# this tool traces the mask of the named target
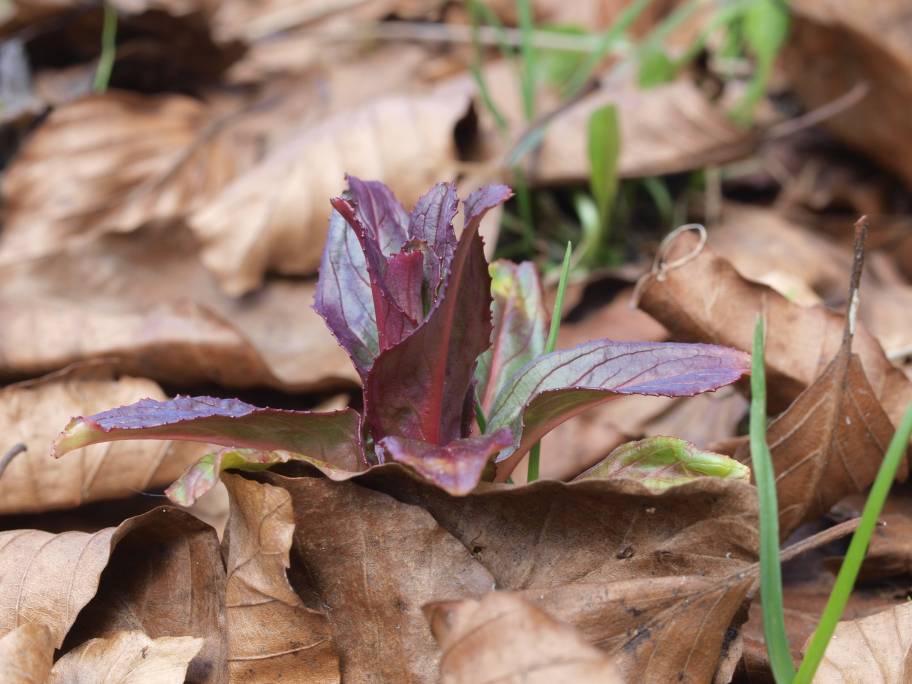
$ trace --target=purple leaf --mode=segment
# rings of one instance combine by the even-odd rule
[[[716,345],[636,342],[620,342],[601,340],[545,355],[529,363],[506,384],[496,398],[488,422],[489,431],[509,425],[514,433],[514,448],[498,457],[497,480],[504,480],[526,452],[548,432],[565,420],[618,394],[638,394],[672,396],[690,396],[731,384],[750,371],[750,357],[741,351]]]
[[[424,324],[399,344],[383,351],[376,359],[365,384],[365,414],[371,432],[377,441],[388,435],[396,435],[442,445],[462,436],[463,410],[472,379],[475,359],[489,346],[491,329],[490,314],[490,282],[481,238],[477,233],[478,224],[485,211],[508,198],[511,191],[503,186],[495,186],[472,194],[477,197],[472,214],[466,209],[468,221],[458,243],[449,273],[444,274],[444,289]]]
[[[452,223],[457,211],[458,205],[455,184],[449,183],[439,183],[419,199],[409,217],[408,232],[410,239],[424,242],[429,251],[424,260],[424,275],[431,301],[435,300],[439,289],[442,275],[449,267],[457,242]]]
[[[451,494],[461,496],[469,493],[477,486],[485,466],[496,453],[512,444],[512,436],[509,429],[504,428],[491,434],[454,440],[446,445],[441,446],[418,440],[392,436],[378,442],[378,455],[384,458],[390,458],[412,468],[425,478]]]
[[[364,378],[379,352],[379,343],[371,288],[367,273],[365,259],[358,237],[339,213],[333,210],[321,265],[314,306],[340,344],[348,353],[360,375]]]
[[[144,399],[132,404],[86,417],[73,418],[52,446],[55,457],[91,444],[121,440],[156,439],[200,442],[268,451],[281,450],[296,452],[343,469],[355,471],[365,468],[360,439],[360,415],[348,409],[326,413],[259,408],[235,399],[179,396],[167,401]]]
[[[491,348],[479,357],[475,376],[477,381],[477,394],[481,406],[485,413],[489,412],[495,397],[514,374],[528,362],[544,353],[547,333],[548,315],[544,306],[542,288],[534,264],[527,262],[520,264],[502,260],[490,264],[489,269],[492,279],[491,291],[493,298],[493,332]]]
[[[363,181],[348,174],[346,178],[358,220],[365,229],[369,238],[376,243],[384,256],[389,256],[400,251],[408,239],[407,229],[409,222],[408,214],[386,185],[377,181]]]

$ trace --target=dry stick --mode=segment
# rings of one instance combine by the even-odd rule
[[[24,443],[17,443],[6,452],[0,460],[0,477],[2,477],[5,471],[14,458],[28,449]]]

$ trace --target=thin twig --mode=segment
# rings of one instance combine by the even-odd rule
[[[863,99],[870,92],[870,85],[866,80],[857,83],[846,93],[798,117],[784,121],[768,128],[764,136],[766,141],[775,140],[785,137],[814,126],[848,110]]]
[[[859,290],[864,262],[864,246],[868,230],[868,223],[867,216],[861,216],[854,225],[854,247],[852,267],[848,296],[848,304],[849,304],[843,338],[843,345],[850,345],[855,332],[858,306],[859,302]]]
[[[0,460],[0,477],[2,477],[5,471],[14,458],[28,449],[24,443],[17,443],[6,452]]]

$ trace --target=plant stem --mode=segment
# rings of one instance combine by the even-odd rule
[[[753,470],[758,493],[760,513],[760,591],[764,633],[771,669],[777,684],[789,684],[795,675],[785,628],[784,619],[781,573],[779,558],[779,535],[778,512],[775,475],[771,454],[766,439],[766,392],[764,358],[764,327],[762,315],[758,315],[754,333],[752,357],[750,428],[750,447]]]
[[[809,684],[812,680],[848,601],[870,541],[894,479],[896,472],[905,456],[906,449],[912,432],[912,404],[910,404],[888,448],[866,501],[858,528],[854,534],[823,613],[811,639],[798,672],[793,680],[794,684]]]
[[[101,41],[101,50],[92,89],[96,92],[105,92],[108,87],[116,55],[117,13],[115,8],[110,4],[106,2],[104,6],[103,23]]]
[[[486,419],[481,404],[476,400],[474,404],[475,415],[475,419],[478,427],[481,434],[484,434],[486,430]]]
[[[563,260],[556,298],[552,314],[549,332],[545,348],[545,353],[550,353],[555,349],[562,313],[563,304],[569,273],[572,254],[572,244],[568,241]],[[540,451],[541,443],[537,442],[531,449],[529,455],[527,474],[527,482],[532,482],[538,479],[540,470]]]

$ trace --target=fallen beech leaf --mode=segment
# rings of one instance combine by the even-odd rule
[[[231,509],[226,537],[226,560],[227,572],[226,601],[229,673],[232,679],[253,684],[274,682],[286,678],[315,683],[339,681],[339,660],[334,650],[329,622],[324,614],[307,608],[291,587],[286,576],[294,531],[291,497],[284,489],[247,480],[230,474],[224,478],[230,495]]]
[[[63,655],[54,665],[48,684],[88,684],[96,682],[116,684],[183,684],[190,661],[196,656],[203,644],[203,639],[184,636],[166,636],[152,639],[139,631],[121,631],[108,638],[92,639]]]
[[[909,496],[909,485],[894,485],[873,534],[858,576],[860,582],[869,582],[912,574],[912,501]],[[837,519],[847,519],[860,517],[866,498],[862,493],[847,497],[833,508],[831,516]],[[826,567],[833,572],[837,572],[842,562],[842,556],[825,559]]]
[[[587,643],[576,630],[555,620],[520,595],[508,592],[492,592],[480,599],[433,603],[423,607],[431,628],[443,652],[440,663],[441,681],[445,684],[471,684],[484,681],[524,682],[530,684],[550,684],[554,682],[572,682],[582,684],[618,684],[622,682],[615,666],[601,651]]]
[[[0,324],[5,332],[0,341],[0,378],[12,378],[52,371],[77,361],[109,357],[118,370],[180,386],[214,384],[233,386],[269,386],[294,390],[314,389],[357,379],[346,358],[309,306],[315,291],[315,283],[272,281],[243,301],[226,298],[208,272],[198,262],[196,241],[188,230],[170,225],[149,225],[127,235],[108,235],[88,243],[66,244],[53,254],[0,266]]]
[[[341,667],[343,681],[399,681],[432,682],[437,680],[437,650],[420,609],[425,603],[447,599],[479,597],[494,588],[493,577],[471,557],[468,550],[438,526],[428,512],[352,483],[339,483],[311,477],[287,478],[268,472],[257,477],[287,490],[291,496],[295,525],[293,550],[306,574],[294,586],[308,604],[324,606],[331,625],[336,648],[342,656]],[[405,473],[400,466],[392,466],[400,474]],[[326,524],[328,514],[333,524]]]
[[[626,681],[677,681],[702,682],[711,680],[721,656],[726,630],[738,627],[740,610],[753,579],[747,571],[756,558],[756,506],[753,486],[741,481],[704,478],[654,494],[637,482],[625,480],[584,480],[568,484],[542,480],[527,486],[484,485],[466,497],[454,498],[384,465],[359,477],[358,481],[428,510],[443,528],[456,537],[495,578],[498,588],[520,592],[555,618],[576,627],[586,640],[613,656]]]
[[[66,650],[90,637],[108,635],[119,630],[139,628],[154,637],[176,633],[204,637],[205,645],[191,667],[190,682],[223,682],[224,635],[220,630],[223,599],[223,573],[215,534],[209,527],[177,509],[160,508],[129,519],[116,528],[106,528],[95,533],[65,532],[57,535],[37,530],[16,530],[0,532],[0,634],[5,635],[29,621],[47,626],[54,646]]]
[[[836,354],[842,343],[844,317],[822,307],[802,307],[789,301],[768,287],[745,280],[726,260],[719,257],[709,248],[703,248],[697,256],[676,268],[667,269],[663,280],[650,279],[644,286],[640,306],[669,329],[675,339],[710,342],[749,350],[753,325],[759,312],[767,319],[766,356],[770,412],[784,411],[805,388],[812,384]],[[854,349],[877,399],[895,425],[912,398],[912,385],[900,370],[891,364],[874,338],[859,325],[854,340]],[[694,251],[699,240],[691,234],[681,234],[666,255],[668,263]]]
[[[839,622],[814,678],[818,684],[866,682],[873,684],[904,684],[912,679],[912,604],[907,603],[861,619]]]
[[[22,625],[0,638],[0,670],[3,674],[5,684],[46,684],[53,664],[54,644],[49,629],[42,624],[29,622]]]
[[[235,154],[211,140],[197,145],[198,138],[205,135],[210,116],[204,104],[182,95],[145,96],[122,91],[90,96],[56,109],[23,147],[3,178],[2,193],[7,212],[0,248],[0,263],[52,252],[68,239],[87,237],[113,231],[130,232],[146,222],[179,218],[202,203],[235,175]],[[59,164],[60,154],[69,160],[65,172]]]
[[[377,98],[353,109],[333,115],[318,125],[310,126],[247,173],[241,175],[214,200],[205,204],[191,217],[190,225],[203,244],[202,259],[229,294],[241,294],[257,287],[268,270],[292,274],[311,273],[319,263],[331,208],[325,198],[338,195],[343,188],[343,171],[386,181],[405,204],[412,204],[434,180],[452,175],[455,158],[452,129],[469,107],[468,94],[449,89],[441,89],[422,96]]]
[[[781,537],[785,538],[802,523],[818,518],[848,494],[865,491],[873,481],[894,431],[893,426],[874,394],[857,355],[852,354],[847,343],[819,378],[800,394],[791,406],[767,427],[767,437],[776,473]],[[749,444],[741,444],[734,456],[743,462],[750,459]],[[897,477],[905,479],[907,468],[905,461]]]
[[[0,451],[4,452],[18,442],[28,449],[12,461],[0,478],[0,514],[42,511],[71,507],[93,501],[130,496],[147,489],[169,483],[186,467],[197,460],[205,452],[202,446],[167,442],[146,442],[129,445],[112,445],[87,448],[65,460],[52,459],[49,454],[55,431],[73,414],[92,413],[114,402],[130,402],[145,396],[163,397],[161,389],[152,381],[134,378],[106,379],[73,372],[0,388]]]
[[[639,481],[652,491],[658,492],[706,476],[746,480],[750,480],[750,471],[748,467],[724,455],[697,449],[694,445],[678,438],[658,436],[628,443],[616,448],[601,462],[574,479],[602,479],[621,478]]]
[[[897,141],[907,141],[912,133],[909,120],[895,108],[912,97],[912,48],[903,27],[906,7],[902,0],[883,2],[866,12],[861,1],[831,3],[814,0],[799,0],[792,5],[793,20],[790,38],[783,51],[782,63],[789,77],[790,85],[810,109],[820,107],[844,95],[860,84],[868,84],[867,95],[848,108],[841,108],[823,124],[848,144],[871,156],[898,174],[907,182],[912,181],[912,162],[901,144],[897,149]],[[878,127],[868,126],[872,116],[877,118]]]
[[[224,684],[228,681],[227,638],[225,627],[225,572],[215,531],[207,525],[180,510],[163,507],[125,521],[112,531],[109,547],[116,546],[108,558],[95,551],[99,561],[107,563],[94,597],[82,609],[59,596],[75,588],[70,571],[73,557],[63,559],[63,564],[49,569],[45,564],[43,577],[35,573],[35,565],[18,583],[35,602],[34,592],[46,594],[49,584],[59,584],[56,609],[69,611],[67,618],[75,621],[67,634],[62,650],[68,651],[90,639],[114,637],[118,632],[140,630],[153,639],[170,636],[199,637],[204,641],[198,655],[191,662],[185,679],[192,684]],[[35,558],[39,561],[56,543],[47,545]]]

